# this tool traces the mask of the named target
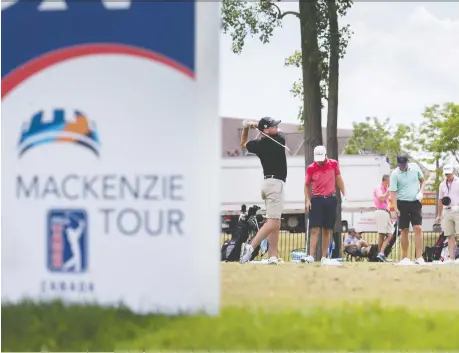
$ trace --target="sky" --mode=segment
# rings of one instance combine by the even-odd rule
[[[354,33],[350,41],[345,58],[340,61],[340,82],[338,127],[351,128],[353,122],[363,121],[368,116],[376,116],[382,119],[389,117],[392,123],[421,123],[424,107],[437,103],[441,104],[448,101],[459,103],[459,2],[409,2],[401,3],[355,2],[342,24],[349,23]],[[248,119],[258,119],[265,115],[293,123],[297,121],[298,106],[302,103],[290,93],[291,85],[301,76],[300,69],[284,67],[284,59],[300,48],[299,22],[294,16],[285,16],[282,28],[276,29],[270,43],[262,45],[257,38],[248,38],[242,53],[238,55],[231,52],[231,36],[222,34],[220,45],[220,116]],[[282,10],[298,10],[298,2],[281,3]],[[326,114],[322,123],[326,125]]]

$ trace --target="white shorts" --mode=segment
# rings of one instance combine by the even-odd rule
[[[442,224],[442,230],[444,231],[444,235],[446,236],[459,235],[459,212],[452,212],[452,211],[448,209],[444,209],[441,222]]]
[[[376,210],[375,213],[377,232],[380,234],[392,234],[394,230],[394,228],[391,222],[389,212],[382,210]]]
[[[262,197],[265,202],[266,208],[266,217],[269,219],[280,219],[283,211],[284,203],[284,181],[277,179],[271,178],[269,179],[264,179],[262,185]]]

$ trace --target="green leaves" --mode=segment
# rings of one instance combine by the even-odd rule
[[[426,108],[423,114],[423,121],[420,130],[420,136],[418,140],[419,147],[424,151],[432,154],[435,159],[443,160],[451,156],[453,156],[459,164],[459,105],[448,101],[441,106],[438,104]]]
[[[355,123],[352,137],[349,140],[344,150],[345,154],[357,154],[369,152],[374,153],[380,153],[389,157],[393,167],[395,164],[395,156],[402,151],[409,152],[413,151],[427,153],[428,157],[420,159],[431,164],[436,162],[437,160],[442,161],[453,156],[459,164],[459,105],[449,102],[442,105],[436,104],[425,109],[421,125],[417,128],[414,124],[408,125],[398,123],[395,127],[391,127],[389,118],[383,121],[376,118],[367,118],[365,122]]]
[[[291,56],[285,59],[284,64],[285,67],[291,67],[302,68],[302,55],[300,51],[296,50]],[[303,85],[303,81],[301,78],[294,82],[290,91],[293,95],[296,98],[303,102],[304,90]],[[303,107],[301,104],[298,111],[298,120],[302,121],[303,117]]]
[[[234,53],[240,54],[245,43],[245,40],[248,35],[252,37],[257,36],[260,41],[264,44],[269,42],[270,38],[273,34],[275,28],[281,26],[281,20],[283,15],[278,6],[271,1],[267,0],[252,2],[245,2],[237,0],[223,0],[222,5],[222,27],[225,34],[231,35],[233,43],[232,48]]]
[[[330,48],[330,30],[328,12],[329,0],[317,0],[316,5],[318,16],[316,24],[320,58],[319,63],[319,70],[321,78],[320,87],[323,100],[328,100],[328,84],[329,70]],[[346,24],[339,28],[339,58],[341,59],[345,56],[347,47],[349,40],[353,33],[350,28],[350,24]],[[302,67],[301,52],[297,50],[289,57],[285,61],[284,65],[287,67]],[[336,4],[338,16],[343,18],[347,13],[348,9],[352,6],[353,2],[348,0],[337,0]],[[296,98],[302,99],[304,91],[303,82],[300,78],[293,85],[291,91]],[[303,120],[302,110],[300,107],[299,120]]]
[[[299,13],[292,11],[282,12],[275,0],[264,0],[249,2],[245,2],[238,0],[222,0],[222,28],[224,33],[230,35],[232,39],[232,49],[234,53],[240,54],[244,46],[247,36],[256,37],[263,43],[268,43],[276,28],[282,26],[282,19],[287,15],[293,15],[299,17]],[[316,0],[316,7],[318,15],[315,24],[319,49],[318,53],[307,53],[311,56],[317,54],[319,58],[320,86],[322,98],[325,102],[328,98],[329,53],[330,49],[330,30],[328,14],[328,8],[330,0]],[[339,54],[340,60],[344,57],[349,40],[352,34],[350,27],[347,23],[339,28]],[[354,2],[350,0],[335,0],[337,11],[339,17],[344,17]],[[285,60],[285,66],[302,67],[302,53],[298,50]],[[302,101],[304,94],[303,82],[301,78],[294,82],[291,92],[294,96]],[[298,120],[303,121],[303,107],[299,106]]]
[[[353,123],[353,134],[344,149],[344,154],[358,154],[373,153],[385,155],[389,158],[392,167],[396,165],[396,156],[403,151],[412,151],[414,147],[416,128],[414,125],[397,124],[396,126],[391,126],[389,117],[382,121],[376,117],[371,118],[367,117],[365,122]]]

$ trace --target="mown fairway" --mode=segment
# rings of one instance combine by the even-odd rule
[[[65,307],[59,303],[37,305],[29,303],[14,306],[2,305],[2,351],[106,351],[121,350],[138,351],[145,350],[178,351],[200,350],[211,351],[290,350],[303,351],[310,350],[415,351],[459,349],[459,280],[459,265],[397,267],[392,264],[366,263],[347,263],[343,267],[287,264],[279,266],[226,264],[222,264],[222,311],[218,317],[182,317],[141,316],[133,314],[125,309],[104,309],[97,307]]]
[[[459,265],[415,266],[396,266],[390,263],[346,263],[342,266],[325,266],[287,263],[279,266],[270,266],[258,264],[241,265],[234,263],[222,264],[222,297],[224,305],[267,309],[271,312],[277,310],[321,307],[325,308],[338,307],[354,304],[378,303],[382,308],[402,307],[408,310],[448,310],[454,308],[459,309]]]

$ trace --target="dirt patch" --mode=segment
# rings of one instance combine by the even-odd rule
[[[417,266],[396,266],[392,264],[370,263],[347,263],[343,266],[321,266],[317,264],[309,265],[288,263],[278,266],[254,264],[241,265],[237,263],[222,263],[222,306],[241,306],[253,308],[285,309],[289,308],[294,309],[313,307],[328,307],[341,306],[345,303],[358,304],[377,301],[384,307],[402,306],[408,309],[430,309],[451,310],[459,307],[459,265]]]

